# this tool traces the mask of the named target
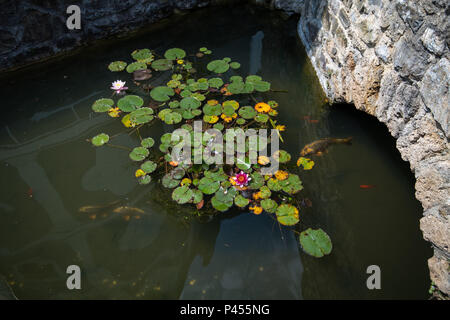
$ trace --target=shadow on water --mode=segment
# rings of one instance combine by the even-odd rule
[[[231,8],[212,8],[164,21],[130,38],[105,42],[72,56],[0,77],[0,91],[3,98],[0,140],[0,273],[5,276],[19,298],[105,298],[240,299],[365,298],[425,298],[429,284],[426,260],[431,254],[419,231],[420,204],[414,199],[414,180],[408,167],[400,158],[386,129],[373,119],[346,106],[328,107],[312,68],[296,34],[296,19],[282,20],[276,13],[236,6]],[[320,138],[353,136],[353,146],[334,146],[324,156],[314,158],[316,164],[313,170],[300,173],[305,187],[302,195],[312,201],[312,207],[301,209],[301,227],[321,227],[329,233],[335,243],[332,254],[322,259],[311,258],[302,252],[293,233],[279,227],[269,215],[254,216],[244,211],[234,210],[204,221],[170,202],[170,193],[155,182],[147,187],[138,186],[133,176],[136,166],[129,161],[127,152],[113,148],[93,148],[85,140],[99,132],[116,133],[122,131],[121,125],[103,116],[93,115],[89,107],[96,98],[110,95],[109,84],[118,77],[105,68],[111,60],[126,59],[135,48],[149,47],[161,52],[175,45],[192,52],[202,45],[212,49],[216,57],[228,56],[241,63],[241,74],[258,73],[272,83],[272,88],[289,92],[272,94],[280,105],[280,123],[286,124],[284,148],[296,156],[305,144]],[[145,213],[116,214],[109,208],[94,214],[79,213],[80,206],[110,203],[118,199],[128,206],[140,208]],[[66,289],[66,267],[73,264],[79,265],[83,270],[82,290],[74,292]],[[366,287],[366,267],[372,264],[380,265],[382,274],[382,291],[369,291]],[[137,145],[138,137],[124,134],[118,137],[115,143],[130,146]],[[170,130],[168,126],[154,125],[147,133],[156,137]],[[372,189],[359,189],[360,184],[375,185]]]

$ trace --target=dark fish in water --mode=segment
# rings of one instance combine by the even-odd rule
[[[142,215],[140,214],[145,214],[145,211],[141,209],[134,207],[125,206],[121,206],[116,208],[112,211],[115,213],[124,214],[129,214],[127,215],[133,214],[137,214]]]
[[[364,184],[360,185],[360,188],[363,189],[370,189],[376,187],[373,185],[365,185]]]
[[[144,216],[145,212],[145,211],[141,209],[134,207],[124,206],[120,206],[113,210],[113,212],[118,214],[122,215],[123,219],[127,221],[129,221],[131,218],[132,217],[135,219],[140,219],[143,214]]]
[[[79,212],[88,213],[90,214],[102,211],[110,208],[118,204],[121,200],[117,200],[110,203],[102,205],[90,205],[84,206],[79,208]]]
[[[341,138],[343,139],[335,138],[326,138],[318,140],[306,145],[301,151],[300,154],[301,156],[312,155],[320,155],[327,150],[330,145],[337,144],[351,144],[352,138],[353,137],[350,137],[346,138]]]

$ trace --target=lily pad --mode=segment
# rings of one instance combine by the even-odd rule
[[[152,68],[157,71],[165,71],[171,69],[173,65],[171,60],[165,59],[160,59],[153,61],[151,65]]]
[[[287,152],[284,150],[279,150],[275,152],[274,152],[273,156],[275,160],[276,160],[281,163],[285,163],[290,161],[291,159],[291,155]]]
[[[132,73],[137,70],[147,69],[147,64],[143,62],[134,62],[130,64],[126,67],[126,70],[128,73]]]
[[[219,73],[217,74],[223,73],[229,70],[229,63],[223,60],[215,60],[208,63],[207,68],[207,69],[212,72]]]
[[[332,243],[330,238],[327,233],[320,229],[314,229],[308,228],[308,229],[300,233],[299,240],[302,248],[306,253],[310,255],[318,258],[322,257],[331,253],[332,249]]]
[[[283,191],[290,194],[294,194],[302,190],[303,188],[301,180],[300,180],[298,175],[293,174],[289,174],[288,178],[279,182],[280,186],[281,186]]]
[[[138,181],[139,183],[140,184],[145,185],[150,183],[151,181],[151,176],[147,175],[143,175],[145,176],[140,177]]]
[[[252,119],[256,116],[257,112],[256,111],[253,107],[249,106],[244,106],[239,109],[239,114],[242,118],[247,119]]]
[[[224,212],[228,210],[233,204],[233,200],[222,201],[218,199],[216,195],[211,198],[211,203],[214,208],[219,211]]]
[[[150,160],[145,162],[141,165],[141,169],[146,173],[151,173],[155,171],[157,167],[157,164]]]
[[[92,106],[92,110],[99,113],[101,112],[105,112],[109,111],[114,104],[114,101],[111,99],[104,98],[96,100]]]
[[[255,172],[251,174],[251,181],[249,185],[250,188],[253,189],[257,189],[261,188],[264,184],[264,178],[260,173],[256,172]]]
[[[181,122],[183,117],[182,116],[182,115],[176,112],[171,112],[167,114],[166,114],[164,118],[164,122],[168,124],[176,124]]]
[[[164,175],[161,181],[163,186],[171,189],[177,187],[180,183],[181,180],[180,179],[176,179],[169,173],[165,175]]]
[[[218,116],[220,115],[222,111],[222,107],[220,104],[214,105],[205,104],[203,108],[203,112],[205,115],[212,116]]]
[[[277,209],[278,205],[277,205],[276,201],[275,201],[271,199],[265,199],[261,201],[261,207],[267,212],[271,213],[275,213]]]
[[[264,199],[266,199],[270,197],[271,196],[271,192],[269,188],[266,186],[262,186],[260,189],[261,198]]]
[[[260,113],[256,115],[254,119],[258,122],[262,123],[266,123],[269,119],[269,115]]]
[[[241,195],[237,195],[234,199],[235,205],[242,208],[247,206],[249,204],[250,200],[246,198]]]
[[[315,164],[313,160],[312,160],[308,158],[300,157],[299,158],[297,161],[297,166],[302,166],[304,170],[311,170]]]
[[[217,78],[212,78],[208,80],[208,82],[209,86],[217,89],[221,87],[223,84],[223,80],[221,78],[215,77]]]
[[[185,97],[187,98],[183,98],[180,102],[180,107],[184,109],[195,109],[201,106],[201,102],[196,99],[192,97]]]
[[[149,154],[149,150],[143,147],[135,147],[129,155],[130,159],[134,161],[141,161],[145,159]]]
[[[234,69],[239,69],[241,65],[239,64],[241,63],[235,62],[231,62],[230,65],[231,68]]]
[[[107,143],[109,140],[109,135],[105,134],[106,133],[101,133],[92,138],[91,142],[93,145],[98,147],[103,145]]]
[[[200,203],[203,199],[203,193],[199,190],[195,189],[194,191],[193,189],[193,195],[192,202],[195,204]]]
[[[167,50],[164,55],[165,58],[171,60],[183,59],[186,55],[186,53],[183,49],[177,48],[174,48]]]
[[[166,86],[159,86],[154,88],[153,88],[150,93],[150,96],[155,100],[160,102],[164,102],[170,99],[170,97],[174,95],[175,94],[173,89]]]
[[[267,181],[267,185],[271,190],[276,192],[282,190],[282,186],[280,185],[280,181],[276,179],[272,178],[271,178]]]
[[[133,111],[142,106],[144,102],[142,98],[138,96],[134,95],[128,95],[118,100],[117,105],[119,109],[125,112],[129,112]]]
[[[153,57],[153,55],[149,49],[140,49],[132,52],[131,57],[132,55],[132,58],[138,61],[143,60],[148,61],[146,60],[151,60]]]
[[[178,203],[179,204],[183,204],[189,202],[192,198],[194,194],[193,195],[193,190],[191,189],[187,186],[180,186],[173,190],[172,195],[172,199]]]
[[[154,116],[153,115],[153,109],[146,107],[144,107],[136,110],[130,113],[130,121],[136,124],[142,124],[147,123],[153,120]]]
[[[116,61],[112,62],[108,65],[108,69],[113,72],[116,72],[123,71],[127,65],[127,63],[123,61]]]
[[[294,225],[299,222],[298,211],[298,209],[292,205],[288,204],[281,204],[276,210],[277,219],[281,225],[291,226]]]
[[[220,181],[217,180],[211,177],[203,177],[199,182],[198,189],[204,193],[205,194],[212,194],[216,192],[219,189],[220,185]]]
[[[155,142],[153,138],[149,137],[144,139],[141,141],[141,146],[147,148],[151,148],[154,144]]]

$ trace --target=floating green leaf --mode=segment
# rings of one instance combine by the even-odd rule
[[[274,159],[281,163],[285,163],[290,161],[291,159],[291,155],[287,152],[284,150],[277,150],[273,155]]]
[[[129,112],[133,111],[137,108],[138,108],[142,106],[144,102],[142,98],[138,96],[134,95],[128,95],[118,100],[117,105],[119,109],[125,112]]]
[[[192,202],[195,204],[200,203],[203,199],[203,193],[199,190],[195,189],[194,191],[193,189],[193,195]]]
[[[293,174],[289,174],[288,178],[279,182],[280,185],[283,191],[290,194],[294,194],[302,190],[303,188],[301,180],[300,180],[298,175]]]
[[[288,226],[290,226],[294,225],[299,222],[298,211],[298,209],[294,206],[290,204],[281,204],[276,210],[277,221],[278,220],[280,224]]]
[[[313,160],[309,159],[310,158],[299,157],[297,161],[297,166],[302,166],[304,170],[311,170],[315,164]]]
[[[252,189],[257,189],[261,188],[264,184],[264,178],[259,172],[255,172],[251,174],[251,180],[249,186]]]
[[[268,121],[269,117],[267,114],[259,113],[255,116],[254,120],[255,119],[258,122],[262,123],[266,123]]]
[[[153,60],[153,55],[149,49],[140,49],[132,52],[131,56],[136,60],[142,62],[151,62],[152,58]]]
[[[271,190],[276,192],[281,190],[282,188],[281,184],[280,186],[280,181],[276,179],[272,178],[271,178],[267,181],[267,185]]]
[[[109,141],[109,136],[107,134],[103,133],[101,133],[92,138],[91,143],[95,146],[101,146],[105,144]]]
[[[237,195],[234,199],[235,205],[242,208],[247,206],[249,204],[250,200],[246,198],[245,198],[241,195]]]
[[[141,165],[141,169],[146,173],[151,173],[155,171],[157,167],[157,164],[150,160],[145,162]]]
[[[140,108],[130,113],[130,121],[136,124],[142,124],[147,123],[153,120],[154,116],[153,115],[153,109],[146,107],[142,108]]]
[[[321,229],[314,229],[308,228],[308,229],[300,233],[299,240],[302,248],[306,253],[310,255],[318,258],[322,257],[331,253],[332,249],[332,243],[330,238],[327,233],[326,233]]]
[[[116,72],[123,71],[127,65],[127,63],[123,61],[116,61],[112,62],[108,65],[108,69],[113,72]]]
[[[170,189],[174,188],[179,185],[181,180],[177,179],[176,179],[172,176],[173,175],[169,173],[165,175],[164,175],[161,181],[163,186]]]
[[[162,102],[169,100],[171,96],[172,96],[175,94],[172,88],[170,88],[166,86],[160,86],[153,88],[150,93],[151,98],[157,101]]]
[[[192,199],[193,195],[194,195],[192,190],[187,186],[180,186],[173,190],[172,195],[172,199],[178,203],[179,204],[183,204],[188,202]]]
[[[149,154],[149,150],[143,147],[135,147],[129,155],[130,159],[134,161],[141,161],[145,159]]]
[[[233,201],[232,199],[230,200],[227,199],[224,201],[219,200],[217,196],[216,195],[211,198],[211,203],[213,207],[217,210],[222,212],[226,211],[233,205]]]
[[[261,201],[261,207],[267,212],[271,213],[275,213],[278,206],[276,202],[277,201],[275,201],[271,199],[265,199]]]
[[[185,97],[187,98],[183,98],[180,102],[180,107],[184,109],[195,109],[201,106],[201,102],[196,99],[192,97]]]
[[[171,60],[183,59],[186,55],[186,53],[183,49],[177,48],[174,48],[167,50],[164,55],[165,58]]]
[[[139,183],[140,184],[145,185],[150,183],[151,181],[151,176],[147,175],[143,175],[145,176],[140,177],[138,181]]]
[[[252,119],[256,116],[257,112],[256,111],[253,107],[249,106],[244,106],[239,109],[239,114],[242,118],[247,119]]]
[[[173,65],[171,60],[163,59],[160,59],[153,61],[151,65],[152,68],[157,71],[165,71],[171,69]]]
[[[223,73],[229,70],[229,63],[223,60],[215,60],[208,63],[207,68],[210,71],[217,73]]]
[[[149,137],[144,139],[141,142],[141,146],[142,146],[146,148],[151,148],[154,144],[155,142],[153,138]]]
[[[235,62],[231,62],[230,65],[231,68],[234,69],[239,69],[241,65],[239,64],[241,63]]]
[[[101,99],[96,100],[92,106],[92,110],[99,113],[101,112],[105,112],[109,111],[114,104],[114,100],[110,99],[103,98]]]
[[[222,106],[219,104],[213,106],[208,104],[205,104],[203,108],[203,112],[205,115],[212,116],[218,116],[221,114],[222,110]]]
[[[220,181],[218,181],[212,178],[208,177],[203,177],[199,182],[198,189],[204,193],[205,194],[212,194],[216,192],[219,189],[220,185]]]
[[[221,78],[215,77],[216,78],[212,78],[208,80],[208,82],[209,86],[217,89],[221,87],[223,84],[223,80]]]
[[[260,189],[260,194],[262,199],[266,199],[270,197],[271,196],[271,192],[269,188],[266,186],[262,186]]]
[[[134,71],[139,70],[147,69],[147,64],[143,62],[133,62],[126,67],[126,71],[129,73],[133,73]]]

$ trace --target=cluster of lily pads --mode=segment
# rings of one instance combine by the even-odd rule
[[[278,150],[266,156],[260,155],[255,164],[249,161],[247,140],[245,148],[244,161],[238,159],[234,164],[195,163],[191,161],[176,161],[171,154],[174,147],[180,142],[169,133],[162,134],[157,148],[153,137],[141,137],[140,129],[158,120],[177,128],[182,128],[191,134],[192,146],[201,152],[211,144],[212,138],[205,130],[213,128],[222,132],[225,141],[235,138],[231,129],[274,129],[280,138],[286,126],[277,124],[278,105],[277,101],[264,99],[267,92],[271,91],[271,84],[257,75],[250,75],[244,78],[236,73],[241,64],[229,58],[211,59],[212,51],[204,47],[194,54],[188,56],[184,50],[179,48],[168,49],[162,57],[150,49],[136,50],[130,54],[134,62],[116,61],[109,63],[108,70],[117,73],[125,71],[133,77],[126,88],[126,81],[118,80],[111,85],[112,97],[99,99],[91,106],[95,113],[105,113],[114,118],[120,118],[123,125],[136,133],[140,139],[140,145],[130,150],[129,158],[137,164],[135,175],[140,184],[147,184],[157,178],[165,188],[171,189],[172,199],[179,204],[190,205],[199,212],[225,212],[234,206],[242,209],[246,208],[258,216],[264,211],[270,214],[282,225],[293,226],[299,223],[299,205],[295,195],[304,188],[298,174],[289,171],[290,154],[284,150]],[[309,229],[299,233],[300,244],[306,252],[316,257],[320,257],[330,253],[332,246],[330,238],[322,229]],[[107,133],[100,133],[90,140],[94,146],[108,145],[111,138]],[[194,140],[193,121],[201,121],[203,134],[201,141]],[[314,161],[300,156],[297,166],[309,171],[314,165]],[[279,170],[270,174],[262,174],[261,170],[274,163],[278,163]],[[150,80],[158,73],[157,81]]]

